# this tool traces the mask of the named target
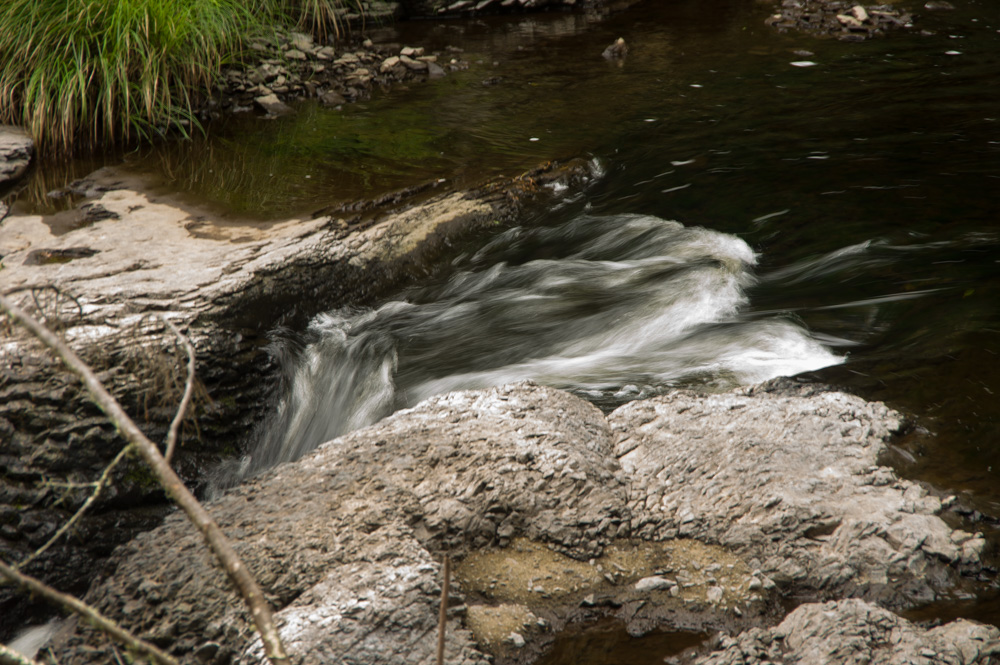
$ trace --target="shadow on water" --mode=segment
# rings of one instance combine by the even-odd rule
[[[673,662],[675,658],[689,654],[703,645],[709,636],[701,633],[654,631],[640,637],[631,636],[619,622],[610,621],[583,626],[574,624],[557,636],[549,653],[536,661],[536,665],[661,665]]]

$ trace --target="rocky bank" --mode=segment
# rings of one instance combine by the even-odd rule
[[[183,427],[178,472],[197,488],[206,470],[247,440],[267,403],[274,370],[266,350],[268,329],[277,321],[309,317],[322,307],[366,302],[429,273],[463,238],[501,228],[525,202],[549,192],[546,182],[576,187],[591,177],[585,162],[561,166],[551,165],[515,178],[498,180],[471,192],[437,192],[437,183],[326,211],[314,218],[259,224],[215,220],[171,197],[152,195],[122,173],[104,169],[70,187],[73,206],[55,215],[10,214],[0,226],[0,288],[60,332],[89,361],[153,440],[163,440],[184,386],[183,352],[162,319],[169,319],[193,341],[199,360],[195,407]],[[16,561],[47,540],[85,499],[89,490],[59,485],[92,481],[123,445],[117,433],[55,359],[20,330],[4,326],[0,338],[0,557]],[[128,460],[116,472],[113,486],[65,547],[56,548],[28,569],[62,588],[82,593],[110,548],[161,520],[166,502],[138,460]],[[0,589],[0,632],[24,621],[24,598]]]
[[[983,569],[984,541],[941,520],[942,501],[877,463],[901,417],[883,405],[831,390],[780,380],[716,396],[681,392],[627,405],[606,416],[590,404],[561,391],[528,383],[437,396],[372,426],[329,442],[298,462],[286,464],[231,491],[208,505],[276,606],[281,633],[297,663],[433,662],[440,588],[439,560],[447,553],[456,563],[447,645],[447,663],[531,662],[567,624],[612,616],[636,636],[655,629],[720,632],[722,637],[688,659],[714,664],[771,662],[988,663],[1000,650],[1000,629],[962,621],[927,631],[888,611],[955,593]],[[86,599],[135,631],[190,662],[259,663],[263,656],[239,601],[191,525],[175,513],[159,528],[141,535],[114,553],[114,573],[91,588]],[[71,625],[58,640],[57,658],[63,663],[106,662],[111,656],[101,637]],[[779,623],[786,601],[806,603]]]

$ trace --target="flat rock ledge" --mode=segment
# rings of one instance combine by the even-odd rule
[[[904,607],[955,592],[963,574],[981,570],[982,537],[950,528],[938,515],[942,502],[876,462],[887,440],[900,425],[900,417],[882,404],[781,380],[720,395],[681,392],[627,405],[606,417],[594,406],[565,392],[528,383],[441,395],[325,445],[298,462],[283,465],[223,495],[208,505],[264,588],[295,663],[433,663],[443,554],[456,561],[446,645],[447,663],[532,662],[565,623],[612,615],[636,635],[655,629],[722,631],[716,652],[699,654],[705,664],[774,662],[985,663],[997,649],[998,629],[961,620],[926,632],[880,606]],[[189,663],[259,663],[264,658],[241,604],[190,524],[177,514],[116,551],[114,574],[92,586],[86,600]],[[108,662],[108,647],[89,629],[71,626],[57,639],[56,658],[62,663]],[[788,600],[807,601],[776,627]]]

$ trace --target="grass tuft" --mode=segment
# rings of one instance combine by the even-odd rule
[[[95,150],[105,143],[146,139],[173,128],[185,131],[198,124],[194,112],[200,97],[206,95],[224,63],[240,57],[244,39],[273,30],[275,20],[291,20],[322,34],[330,25],[337,36],[341,31],[339,0],[3,0],[0,12],[0,122],[26,126],[42,152],[60,154]]]

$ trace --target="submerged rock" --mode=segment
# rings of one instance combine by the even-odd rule
[[[907,637],[916,629],[889,612],[854,600],[810,615],[804,607],[775,629],[752,628],[779,610],[776,593],[813,599],[848,594],[904,606],[955,585],[959,567],[977,567],[982,543],[950,528],[934,514],[941,504],[875,462],[885,440],[899,425],[898,413],[856,397],[777,382],[708,397],[684,392],[626,405],[606,418],[595,407],[567,393],[526,383],[438,396],[324,445],[297,462],[284,465],[226,494],[208,506],[276,606],[280,630],[291,652],[308,664],[347,658],[359,663],[419,662],[432,654],[440,576],[436,560],[446,552],[458,561],[456,605],[498,607],[469,612],[479,640],[453,615],[448,635],[449,660],[487,663],[486,652],[535,654],[546,627],[576,617],[617,616],[636,634],[657,628],[728,626],[744,633],[723,646],[783,641],[798,654],[826,653],[836,634],[852,644],[875,630]],[[217,642],[244,663],[261,662],[263,655],[240,603],[189,523],[178,514],[117,551],[115,575],[90,589],[88,601],[179,655]],[[921,648],[937,648],[946,635],[959,650],[973,649],[990,630],[964,621],[910,640]],[[82,629],[58,647],[57,656],[62,663],[104,662],[104,651],[82,645],[94,637]],[[524,641],[504,639],[515,631]]]

